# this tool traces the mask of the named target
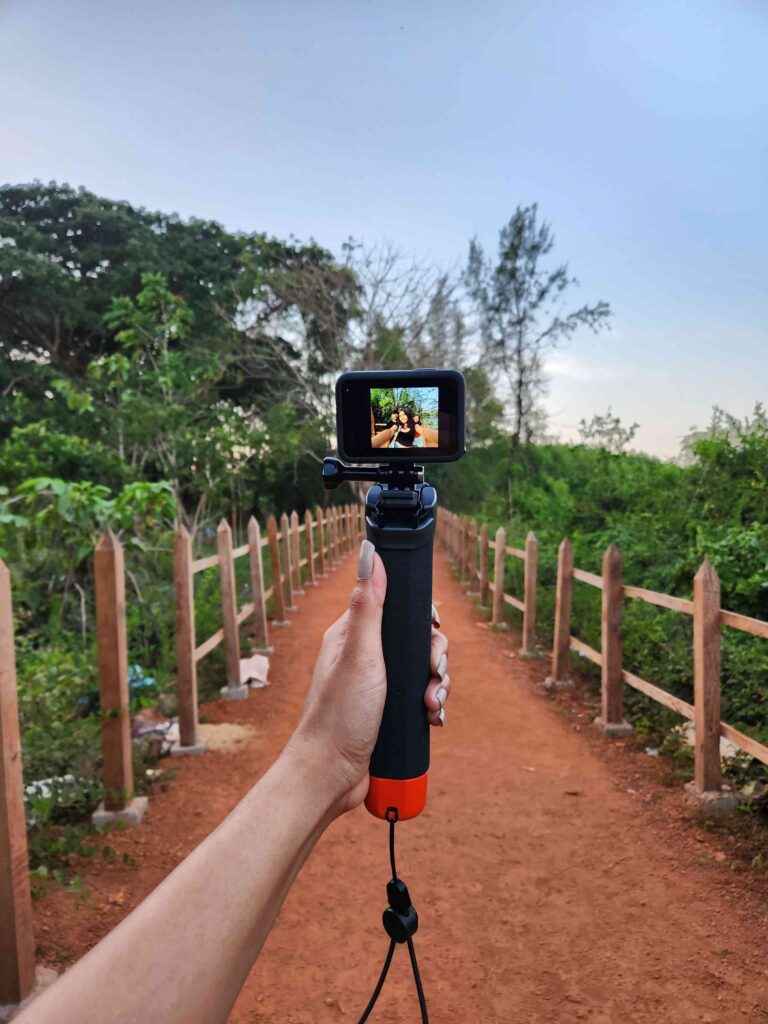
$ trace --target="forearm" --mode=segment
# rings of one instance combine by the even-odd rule
[[[295,876],[327,824],[333,819],[336,795],[330,782],[324,780],[321,762],[299,745],[288,749],[226,819],[133,913],[20,1016],[18,1024],[83,1024],[113,1022],[132,1024],[153,1020],[176,1024],[198,1021],[213,1024],[224,1022],[261,948]]]

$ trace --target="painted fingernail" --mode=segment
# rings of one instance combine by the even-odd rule
[[[441,710],[444,704],[447,697],[447,692],[445,688],[441,687],[436,691],[435,696],[441,707]]]
[[[445,724],[445,710],[441,708],[441,709],[438,713],[438,718],[442,728]]]
[[[436,673],[442,681],[446,673],[447,667],[447,653],[444,652],[441,656],[437,664]]]
[[[435,626],[439,629],[441,622],[440,617],[436,608],[433,603],[431,611],[432,615],[432,620]]]
[[[368,580],[372,574],[375,549],[373,544],[368,539],[362,541],[359,555],[357,575],[357,580]]]

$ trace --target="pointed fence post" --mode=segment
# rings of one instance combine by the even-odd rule
[[[220,690],[221,698],[244,700],[249,694],[249,687],[240,682],[240,644],[235,573],[235,564],[233,554],[232,532],[228,522],[222,518],[217,529],[217,543],[219,562],[221,601],[224,637],[225,666],[227,685]]]
[[[269,655],[274,651],[269,645],[263,566],[261,533],[259,524],[255,517],[251,516],[248,522],[247,531],[249,550],[249,558],[253,611],[253,637],[256,652]]]
[[[535,634],[536,622],[537,586],[538,543],[534,533],[530,531],[526,537],[525,548],[524,573],[523,645],[520,651],[522,657],[528,659],[538,658],[540,653],[536,645]]]
[[[315,572],[315,555],[313,539],[313,518],[311,513],[308,508],[305,513],[305,534],[307,557],[307,575],[306,586],[316,587]]]
[[[317,526],[318,569],[318,578],[324,578],[326,574],[325,539],[324,532],[324,520],[322,508],[318,507],[316,512]]]
[[[624,720],[623,697],[623,676],[621,630],[623,591],[622,577],[623,563],[622,556],[615,544],[610,544],[604,555],[602,566],[601,657],[601,714],[595,723],[609,736],[624,736],[632,731],[632,726]]]
[[[338,509],[336,505],[329,508],[330,522],[330,543],[332,551],[332,561],[335,568],[339,558],[338,529]]]
[[[499,630],[507,630],[504,620],[503,607],[504,574],[505,560],[505,544],[506,536],[504,528],[500,527],[496,530],[495,541],[495,548],[492,617],[492,627]]]
[[[544,684],[551,689],[570,689],[573,685],[570,676],[570,645],[573,581],[573,551],[571,541],[566,537],[559,546],[556,591],[556,599],[553,649],[552,674]]]
[[[292,540],[288,516],[284,511],[280,519],[280,531],[281,535],[284,567],[284,576],[283,580],[285,604],[285,611],[292,612],[297,610],[293,600]]]
[[[483,524],[480,531],[480,572],[479,589],[480,599],[482,604],[487,604],[490,592],[488,581],[488,553],[489,549],[488,538],[488,529],[487,524]]]
[[[303,596],[305,591],[302,588],[301,557],[301,551],[299,527],[299,518],[297,513],[294,509],[290,516],[291,536],[292,563],[293,575],[292,579],[294,595]]]
[[[467,524],[465,518],[462,516],[459,521],[459,548],[457,556],[458,560],[458,579],[460,583],[464,583],[465,579],[466,556],[467,538]]]
[[[173,745],[171,752],[174,756],[203,753],[207,745],[198,741],[198,714],[197,677],[195,651],[195,630],[194,589],[192,567],[192,537],[183,525],[177,529],[174,539],[174,580],[176,615],[176,688],[179,728],[179,742]]]
[[[478,534],[477,523],[474,518],[470,523],[469,528],[468,548],[467,555],[468,587],[467,595],[474,598],[480,596],[478,577]]]
[[[25,811],[18,709],[10,571],[0,559],[0,1005],[19,1004],[30,994],[35,982],[35,951],[28,860],[27,828]]]
[[[686,786],[687,791],[713,809],[727,809],[737,802],[731,794],[724,794],[721,789],[722,782],[720,748],[720,678],[721,670],[720,581],[714,568],[706,559],[695,574],[693,593],[694,700],[695,764],[694,780]]]
[[[283,576],[281,568],[277,522],[274,515],[269,515],[267,522],[267,534],[270,552],[271,575],[272,581],[272,595],[274,602],[275,615],[272,623],[273,627],[287,627],[291,624],[286,615],[283,582]]]
[[[94,567],[103,768],[105,799],[92,816],[93,823],[99,827],[120,818],[128,824],[139,824],[146,809],[147,797],[134,797],[129,701],[123,548],[111,530],[107,528],[95,548]]]

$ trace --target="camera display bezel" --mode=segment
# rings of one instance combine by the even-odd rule
[[[465,383],[463,375],[459,371],[446,369],[419,369],[415,370],[349,371],[340,376],[336,384],[337,447],[340,457],[350,463],[449,462],[458,460],[466,451],[465,418]],[[411,387],[438,388],[439,403],[438,448],[387,448],[373,449],[370,444],[370,388],[386,388]]]

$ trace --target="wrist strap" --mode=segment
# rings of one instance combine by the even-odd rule
[[[383,925],[391,940],[380,975],[369,1001],[357,1024],[365,1024],[377,1001],[387,976],[397,944],[406,943],[408,950],[420,1007],[422,1024],[429,1024],[426,1002],[424,994],[413,940],[413,936],[418,928],[418,916],[411,902],[407,887],[397,875],[395,856],[395,828],[398,818],[397,808],[389,807],[386,814],[389,825],[389,851],[392,879],[387,885],[388,906],[383,915]]]

